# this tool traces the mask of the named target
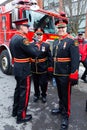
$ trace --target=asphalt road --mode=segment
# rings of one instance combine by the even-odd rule
[[[33,118],[32,117],[32,121],[22,124],[16,124],[16,118],[13,118],[11,115],[12,112],[13,96],[16,83],[13,75],[9,76],[8,76],[4,74],[0,71],[0,130],[59,130],[60,126],[61,117],[57,115],[58,116],[55,116],[51,115],[51,109],[58,106],[57,95],[56,87],[51,87],[53,86],[49,83],[47,95],[47,103],[43,104],[40,99],[38,102],[39,103],[34,103],[33,100],[33,95],[34,93],[33,88],[33,84],[32,82],[31,89],[30,99],[27,112],[32,114]],[[67,130],[86,130],[87,128],[87,112],[85,111],[85,107],[87,96],[87,84],[82,81],[79,78],[79,83],[78,86],[74,86],[72,89],[71,104],[71,114],[69,124],[69,129]],[[80,65],[79,77],[80,78],[84,70],[85,69],[81,66]]]

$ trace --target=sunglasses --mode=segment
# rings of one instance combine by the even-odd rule
[[[36,33],[36,35],[42,36],[44,34],[42,33]]]
[[[59,29],[61,29],[62,28],[62,29],[66,27],[56,27]]]
[[[37,5],[37,3],[31,3],[31,5]]]
[[[27,24],[22,24],[22,26],[24,26],[28,28],[30,26]]]

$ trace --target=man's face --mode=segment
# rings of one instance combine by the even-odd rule
[[[28,26],[22,25],[21,26],[22,33],[27,34],[28,33],[28,29],[30,28],[26,27]]]
[[[63,35],[67,33],[66,32],[67,28],[65,26],[63,27],[56,27],[57,29],[57,31],[59,35]]]
[[[83,35],[81,34],[79,34],[78,37],[79,39],[83,39]]]

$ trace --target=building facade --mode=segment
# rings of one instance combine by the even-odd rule
[[[71,25],[73,25],[73,23],[76,23],[76,27],[79,26],[77,29],[79,30],[77,31],[80,31],[85,32],[85,28],[87,25],[86,24],[86,20],[87,6],[87,0],[71,0],[73,1],[69,0],[43,0],[44,9],[52,11],[59,12],[60,6],[60,2],[62,2],[63,12],[64,10],[71,21],[70,22]],[[74,30],[75,32],[75,29]]]

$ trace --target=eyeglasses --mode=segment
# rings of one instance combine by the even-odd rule
[[[62,29],[66,27],[56,27],[59,29],[61,29],[62,28]]]
[[[37,5],[37,3],[31,3],[31,5]]]
[[[27,24],[22,24],[22,26],[29,28],[29,25]]]
[[[36,33],[36,35],[42,36],[44,34],[42,33]]]

